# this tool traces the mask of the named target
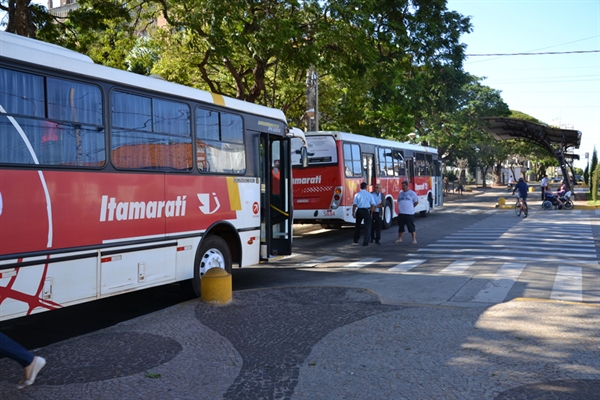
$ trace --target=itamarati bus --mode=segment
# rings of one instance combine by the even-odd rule
[[[178,281],[199,295],[201,276],[210,268],[244,267],[277,256],[290,254],[292,238],[291,139],[284,112],[156,79],[94,64],[89,57],[49,44],[0,31],[0,320],[9,319]]]
[[[375,184],[380,183],[385,198],[382,225],[385,229],[391,226],[393,218],[398,215],[397,197],[401,189],[401,183],[406,180],[419,197],[419,203],[415,211],[425,217],[434,207],[443,204],[441,164],[435,148],[358,135],[344,132],[309,132],[305,134],[308,147],[308,168],[301,169],[299,158],[293,165],[294,200],[294,223],[303,223],[320,224],[325,228],[337,228],[344,224],[356,223],[351,213],[354,196],[360,189],[361,182],[367,182],[368,190],[373,192]]]

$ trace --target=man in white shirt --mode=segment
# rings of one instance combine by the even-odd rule
[[[398,206],[399,210],[398,221],[399,226],[397,243],[401,243],[405,225],[411,234],[413,239],[412,244],[416,244],[416,231],[414,221],[415,208],[418,203],[418,197],[415,192],[409,189],[408,181],[404,181],[402,184],[402,189],[398,196]]]
[[[548,182],[547,175],[544,175],[541,181],[541,200],[544,201],[545,199],[545,195],[548,189]]]

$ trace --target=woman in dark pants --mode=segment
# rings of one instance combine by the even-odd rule
[[[27,350],[21,345],[0,332],[0,355],[8,357],[18,362],[24,369],[24,379],[18,384],[17,388],[20,389],[24,388],[33,384],[37,376],[37,375],[46,363],[45,359],[39,356],[35,356]]]

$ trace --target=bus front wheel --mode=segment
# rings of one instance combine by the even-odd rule
[[[212,268],[221,268],[231,274],[232,268],[232,257],[231,252],[225,240],[218,236],[211,235],[203,240],[202,241],[197,253],[194,270],[194,277],[192,281],[193,290],[196,296],[199,297],[201,293],[200,284],[202,276],[207,271]]]

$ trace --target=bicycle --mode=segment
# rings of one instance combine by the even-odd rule
[[[522,212],[525,219],[528,215],[528,208],[525,202],[524,203],[520,197],[521,196],[517,196],[517,200],[515,204],[515,212],[518,217],[522,215],[521,214]]]

